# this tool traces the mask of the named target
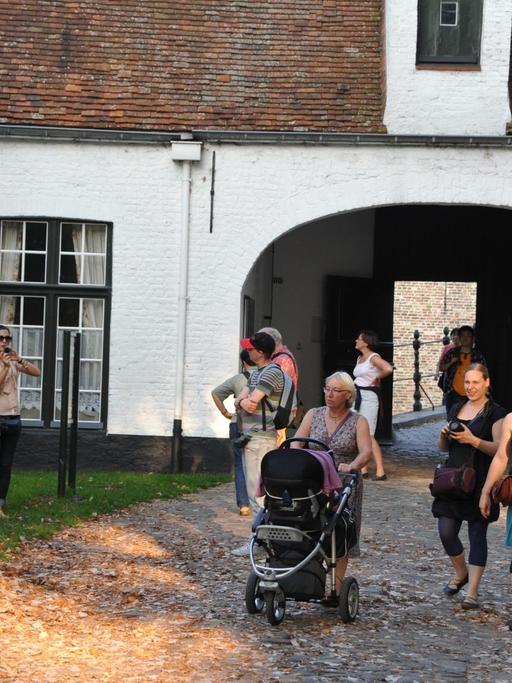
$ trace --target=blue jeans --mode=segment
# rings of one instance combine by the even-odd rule
[[[236,500],[238,507],[245,507],[249,506],[249,500],[247,492],[243,464],[243,449],[233,445],[234,465],[235,490],[236,494]],[[239,433],[237,423],[231,422],[229,426],[229,436],[232,441],[238,437]]]

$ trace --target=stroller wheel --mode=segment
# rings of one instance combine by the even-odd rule
[[[281,589],[274,592],[265,592],[266,612],[268,621],[272,625],[277,625],[281,623],[285,615],[286,601],[285,595]]]
[[[246,583],[245,598],[246,609],[249,614],[255,614],[263,611],[265,604],[264,596],[259,587],[260,580],[253,571],[251,572]]]
[[[338,612],[341,619],[344,623],[349,623],[354,621],[357,615],[359,607],[359,588],[357,580],[352,577],[348,577],[343,580],[339,597]]]

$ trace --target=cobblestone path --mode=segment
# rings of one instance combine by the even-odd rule
[[[0,683],[77,683],[96,681],[110,683],[210,681],[321,683],[341,680],[359,682],[510,682],[512,678],[512,636],[508,623],[512,594],[502,519],[490,529],[490,561],[481,588],[482,611],[467,614],[460,609],[461,597],[446,598],[440,590],[451,574],[437,538],[427,485],[438,454],[435,444],[439,423],[397,430],[396,443],[385,451],[389,481],[365,482],[362,557],[348,568],[358,578],[361,590],[360,614],[352,625],[343,625],[332,610],[316,605],[288,603],[284,623],[272,628],[263,615],[248,616],[242,600],[249,563],[228,553],[247,536],[249,523],[235,513],[232,484],[177,500],[144,504],[61,533],[51,541],[28,544],[22,557],[2,567],[0,578]]]

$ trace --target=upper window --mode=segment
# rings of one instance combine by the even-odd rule
[[[418,13],[417,64],[427,64],[478,65],[480,60],[480,51],[482,20],[482,0],[459,0],[455,1],[437,0],[419,0]]]

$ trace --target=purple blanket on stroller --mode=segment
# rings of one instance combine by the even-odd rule
[[[322,492],[328,495],[334,490],[340,489],[342,487],[342,483],[330,453],[323,451],[316,451],[308,449],[303,449],[308,453],[314,457],[321,464],[324,476]],[[265,496],[265,491],[262,480],[260,475],[257,482],[256,491],[256,496]]]

